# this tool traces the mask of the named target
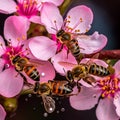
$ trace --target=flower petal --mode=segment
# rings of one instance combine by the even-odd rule
[[[0,0],[0,13],[10,14],[14,12],[16,12],[16,4],[14,0]]]
[[[0,106],[0,120],[5,120],[6,114],[6,113],[3,107],[2,106],[1,104]]]
[[[120,93],[119,93],[115,95],[113,102],[116,108],[116,112],[119,117],[120,117]]]
[[[19,43],[17,42],[21,42],[27,38],[27,31],[29,28],[30,23],[29,22],[27,18],[19,16],[11,16],[7,18],[5,22],[4,31],[4,35],[7,41],[8,39],[8,41],[11,40],[12,46],[15,46]]]
[[[37,62],[36,67],[40,75],[40,82],[47,82],[49,80],[53,80],[55,77],[55,71],[53,65],[48,61],[37,61],[38,63]],[[28,82],[34,84],[35,81],[34,81],[24,74],[27,78]],[[39,66],[38,64],[39,62]]]
[[[34,23],[42,24],[41,23],[41,21],[40,16],[31,16],[29,20]]]
[[[102,49],[104,48],[107,43],[107,39],[104,35],[100,34],[99,36],[98,32],[93,33],[95,34],[89,36],[85,35],[81,35],[77,37],[78,43],[81,49],[81,53],[90,54],[98,52]]]
[[[96,110],[96,115],[98,119],[99,120],[119,120],[119,118],[116,113],[115,108],[115,106],[113,104],[113,100],[112,99],[104,98],[105,99],[101,99],[99,102],[98,106]]]
[[[78,5],[80,6],[77,6],[71,9],[68,13],[66,18],[67,20],[65,21],[70,21],[67,25],[66,23],[66,27],[74,29],[72,31],[72,33],[77,33],[75,32],[80,33],[84,33],[88,31],[91,27],[91,24],[93,20],[93,14],[91,10],[91,9],[86,6],[82,5]]]
[[[0,38],[0,57],[5,51],[5,47],[6,49],[5,44],[5,43],[1,35]]]
[[[29,47],[33,55],[38,59],[43,60],[47,60],[53,56],[55,55],[57,49],[56,42],[53,41],[47,37],[43,36],[39,36],[41,37],[34,37],[28,40],[30,40],[29,45]]]
[[[0,73],[0,79],[1,77],[0,82],[0,94],[6,97],[11,97],[15,96],[21,91],[23,84],[23,80],[19,74],[18,76],[17,73],[13,68],[8,68],[10,69],[7,69]],[[17,75],[17,77],[15,76]]]
[[[100,95],[102,93],[100,91],[94,88],[90,88],[84,87],[82,85],[81,90],[81,91],[76,97],[75,95],[70,97],[70,103],[73,108],[79,110],[85,110],[93,108],[97,103]],[[77,88],[76,91],[77,93]]]
[[[3,70],[4,66],[4,60],[2,59],[0,59],[0,72]]]
[[[77,63],[75,59],[70,52],[67,56],[67,52],[64,48],[60,53],[56,54],[55,56],[51,58],[51,60],[57,72],[61,74],[61,75],[65,75],[66,74],[65,71],[72,69],[72,67],[76,65]]]
[[[41,22],[46,26],[46,30],[47,29],[49,33],[56,34],[56,33],[60,28],[61,30],[62,23],[63,25],[63,20],[62,16],[61,16],[58,8],[53,4],[48,3],[44,3],[42,8],[41,11]]]
[[[114,67],[115,71],[115,73],[117,76],[116,77],[120,78],[120,60],[118,60],[113,67]]]
[[[62,4],[64,0],[42,0],[40,1],[52,3],[56,5],[57,6],[61,5]]]

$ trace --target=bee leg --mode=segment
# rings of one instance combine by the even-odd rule
[[[78,91],[79,92],[75,94],[79,94],[81,90],[81,86],[82,86],[80,82],[79,84],[80,79],[79,79],[76,84]]]
[[[83,58],[84,58],[84,54],[80,53],[78,60],[77,58],[76,60],[78,64],[78,66]]]
[[[60,48],[56,53],[62,52],[60,51],[62,50],[64,45],[62,44],[60,47]]]

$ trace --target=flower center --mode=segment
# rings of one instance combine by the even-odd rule
[[[57,52],[59,52],[63,49],[68,50],[67,46],[60,42],[62,41],[58,40],[55,34],[51,34],[51,39],[56,42],[57,48]]]
[[[19,0],[19,2],[16,8],[17,9],[17,13],[20,15],[26,16],[28,18],[32,17],[30,16],[38,15],[39,11],[38,8],[39,10],[40,4],[38,6],[37,0],[20,0],[22,1]]]
[[[100,80],[98,84],[102,91],[102,95],[100,96],[104,97],[102,98],[109,97],[107,98],[114,97],[115,93],[119,91],[120,90],[118,85],[119,83],[119,79],[115,77],[111,76],[109,77],[105,77],[105,79]]]
[[[24,52],[26,52],[26,50],[24,51],[22,50],[23,46],[24,45],[20,45],[16,47],[14,47],[10,45],[11,46],[7,46],[6,49],[3,50],[5,51],[4,54],[2,54],[1,58],[4,59],[5,63],[5,68],[14,67],[14,64],[13,66],[12,61],[13,57],[17,56],[15,55],[25,56],[27,55],[24,55]]]

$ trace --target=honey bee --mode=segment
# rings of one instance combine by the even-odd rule
[[[59,39],[59,40],[62,44],[62,48],[64,44],[65,45],[66,45],[68,49],[69,51],[70,49],[70,51],[75,58],[78,64],[79,64],[79,63],[81,60],[83,56],[82,52],[81,54],[80,52],[80,48],[78,44],[78,41],[76,39],[72,39],[72,35],[70,33],[66,32],[62,29],[58,31],[56,37],[57,35],[57,39]]]
[[[15,66],[16,72],[17,70],[19,74],[20,73],[23,71],[25,72],[25,74],[33,80],[35,81],[39,81],[40,79],[40,75],[38,71],[35,66],[36,65],[31,64],[27,58],[23,57],[19,56],[21,55],[15,55],[17,56],[13,56],[11,59],[12,64]]]
[[[75,94],[70,93],[73,91],[71,86],[68,85],[68,81],[55,81],[49,80],[48,82],[42,83],[36,82],[34,88],[34,93],[35,93],[42,96],[43,101],[45,110],[49,113],[52,113],[55,109],[55,102],[53,98],[51,97],[55,95],[56,96],[70,96]]]
[[[92,76],[90,75],[94,75],[100,77],[104,77],[114,73],[115,70],[114,69],[112,66],[109,66],[106,68],[102,66],[95,64],[97,63],[87,64],[82,63],[74,67],[73,68],[71,71],[69,69],[66,74],[66,79],[70,82],[72,83],[74,80],[77,80],[77,82],[82,79],[89,84],[92,85],[96,82],[95,78]]]

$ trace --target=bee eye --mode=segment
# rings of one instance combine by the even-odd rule
[[[57,37],[60,37],[62,34],[63,36],[64,30],[60,30],[59,32],[58,30]]]

